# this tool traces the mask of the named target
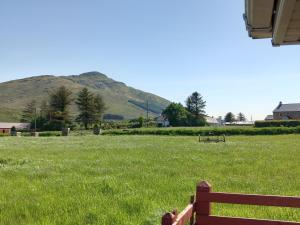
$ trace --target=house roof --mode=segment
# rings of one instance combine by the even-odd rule
[[[205,116],[206,122],[210,124],[219,124],[219,122],[216,118],[208,116]]]
[[[273,115],[267,115],[265,119],[266,120],[273,120],[274,119]]]
[[[156,118],[155,119],[157,122],[168,121],[168,120],[165,116],[161,115]]]
[[[281,103],[276,107],[278,108],[275,108],[273,112],[300,112],[300,103],[287,104],[283,104]]]
[[[14,123],[0,122],[0,129],[12,129],[10,128],[15,127],[17,129],[23,130],[23,129],[25,130],[30,128],[30,123]]]
[[[279,0],[281,1],[273,0],[245,0],[245,11],[244,18],[246,23],[246,27],[248,31],[250,37],[254,39],[265,38],[272,38],[272,42],[274,46],[284,45],[289,44],[300,44],[300,0]]]

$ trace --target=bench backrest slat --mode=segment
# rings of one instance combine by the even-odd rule
[[[201,197],[204,200],[210,202],[219,203],[240,204],[251,205],[266,206],[270,206],[287,207],[300,208],[300,198],[298,197],[279,196],[265,195],[257,195],[241,194],[229,193],[225,193],[211,192],[213,193],[202,194]]]
[[[201,220],[201,224],[210,225],[219,225],[217,224],[224,225],[299,225],[300,223],[298,222],[289,222],[281,221],[267,220],[251,219],[231,217],[211,216],[201,216],[198,218],[200,222]]]

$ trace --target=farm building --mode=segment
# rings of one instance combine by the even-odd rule
[[[274,121],[275,120],[300,120],[300,103],[287,104],[283,104],[281,101],[278,106],[274,109],[273,114]]]
[[[12,123],[0,122],[0,133],[5,134],[10,134],[11,132],[12,127],[14,127],[18,130],[30,130],[30,123]]]
[[[209,124],[211,126],[218,126],[222,125],[222,121],[219,117],[218,119],[213,117],[207,116],[205,116],[205,117],[207,124]]]
[[[233,122],[225,122],[224,125],[227,126],[252,126],[254,125],[254,121],[235,121]]]
[[[250,37],[254,39],[271,38],[273,46],[276,46],[292,44],[300,44],[300,0],[245,0],[245,10],[244,19],[246,23],[246,27],[248,31]]]

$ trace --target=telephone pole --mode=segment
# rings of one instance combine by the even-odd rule
[[[35,106],[35,132],[36,134],[37,126],[37,108]]]
[[[149,102],[147,99],[147,118],[146,125],[148,128],[149,116]]]

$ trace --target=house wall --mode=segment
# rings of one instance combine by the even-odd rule
[[[282,120],[286,118],[294,119],[296,120],[300,120],[300,112],[274,112],[273,114],[274,120]]]

